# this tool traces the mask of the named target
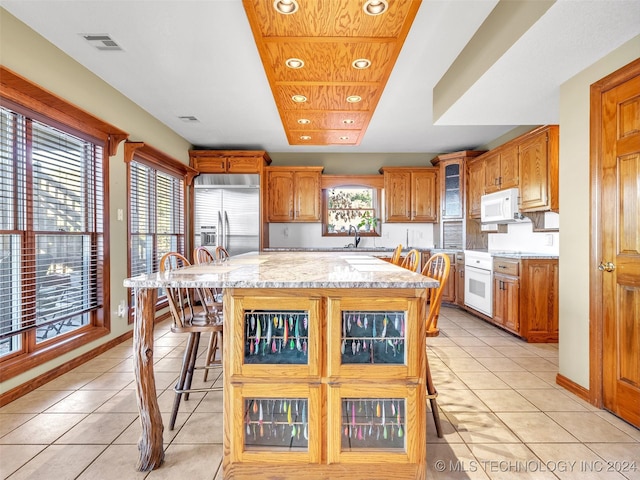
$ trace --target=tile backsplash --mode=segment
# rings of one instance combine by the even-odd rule
[[[489,234],[488,239],[488,247],[490,251],[510,251],[540,253],[555,255],[559,255],[559,232],[533,232],[532,228],[533,224],[529,221],[520,223],[508,224],[508,233],[501,233]],[[559,228],[559,215],[548,211],[545,215],[545,228]]]

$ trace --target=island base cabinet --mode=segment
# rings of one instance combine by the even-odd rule
[[[226,289],[224,296],[225,331],[224,340],[224,442],[223,475],[224,479],[263,478],[294,479],[405,479],[426,478],[426,405],[424,372],[426,357],[423,315],[425,290],[381,289],[286,290]],[[308,349],[290,358],[300,343],[307,341]],[[282,336],[286,338],[279,353]],[[270,353],[275,340],[276,350]]]

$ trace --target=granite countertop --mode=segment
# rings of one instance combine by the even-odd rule
[[[498,257],[520,259],[558,259],[559,255],[541,253],[527,252],[498,251],[490,251],[491,257]]]
[[[325,252],[256,252],[232,257],[221,265],[196,265],[172,272],[148,274],[127,279],[123,282],[125,287],[140,288],[157,288],[167,286],[234,288],[289,288],[294,289],[317,288],[386,288],[417,289],[434,287],[438,285],[437,281],[394,265],[373,256],[346,252],[342,254]]]

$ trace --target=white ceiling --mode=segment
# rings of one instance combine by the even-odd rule
[[[432,116],[433,89],[495,6],[498,0],[424,0],[366,133],[359,146],[304,147],[289,146],[240,0],[0,0],[0,5],[195,146],[224,149],[263,149],[269,152],[433,152],[437,153],[476,148],[493,140],[518,125],[558,123],[559,85],[640,33],[640,0],[559,0],[441,116],[435,126]],[[124,51],[99,51],[87,43],[81,34],[109,34]],[[179,116],[196,116],[198,123],[185,123]]]

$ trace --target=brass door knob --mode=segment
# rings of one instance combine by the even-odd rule
[[[611,262],[601,262],[598,268],[601,271],[611,272],[615,270],[615,265]]]

